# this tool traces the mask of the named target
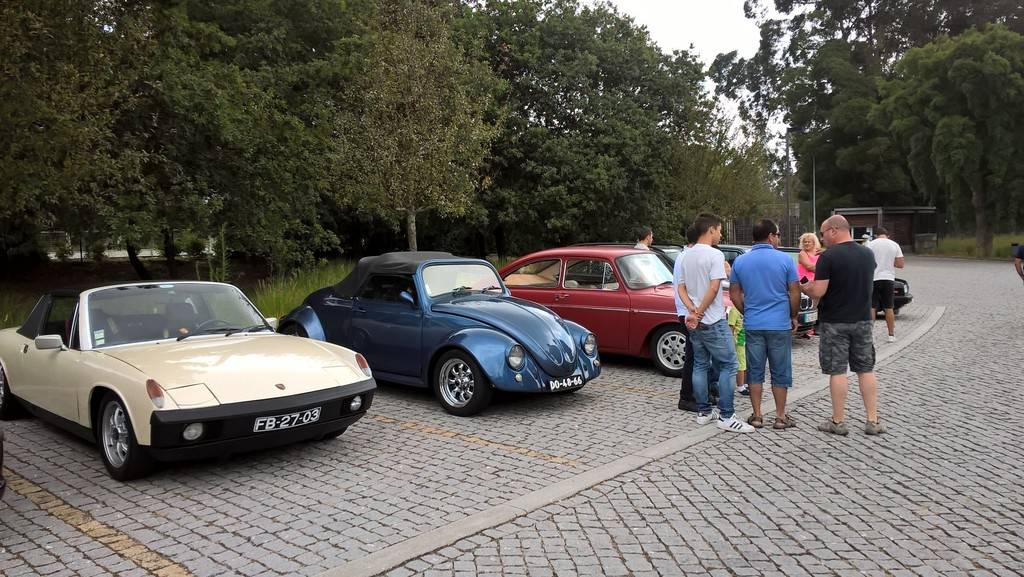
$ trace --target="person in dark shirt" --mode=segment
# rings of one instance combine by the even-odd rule
[[[1013,243],[1014,266],[1016,272],[1023,282],[1024,280],[1024,245],[1015,243]]]
[[[847,367],[858,375],[858,381],[866,412],[865,434],[877,435],[885,432],[886,426],[877,420],[877,383],[874,372],[875,352],[873,342],[871,310],[875,261],[873,251],[853,241],[849,223],[842,215],[834,215],[823,222],[820,231],[827,249],[817,261],[815,280],[803,284],[800,289],[811,298],[819,298],[819,359],[822,372],[830,376],[830,389],[833,408],[831,417],[819,426],[819,430],[837,435],[848,435],[848,427],[844,420],[845,404],[848,388]]]

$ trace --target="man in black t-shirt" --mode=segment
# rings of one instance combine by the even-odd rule
[[[874,374],[875,352],[873,342],[871,310],[875,259],[871,250],[855,242],[852,237],[849,223],[842,215],[834,215],[823,223],[820,230],[824,243],[829,248],[820,257],[816,265],[815,280],[802,285],[801,290],[812,298],[821,298],[818,305],[819,319],[818,332],[820,336],[819,357],[822,373],[830,375],[830,389],[833,407],[832,417],[819,426],[819,430],[840,435],[848,435],[848,427],[844,420],[845,404],[848,389],[847,366],[858,375],[858,380],[866,411],[865,434],[876,435],[885,432],[886,428],[877,418],[877,382]]]
[[[1015,270],[1023,282],[1024,280],[1024,244],[1013,243],[1012,247],[1014,258],[1014,264]]]

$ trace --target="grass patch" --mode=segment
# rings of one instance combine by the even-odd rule
[[[509,256],[504,257],[492,256],[488,256],[487,259],[492,264],[499,270],[503,268],[503,267],[517,259],[519,257]]]
[[[9,290],[5,288],[0,294],[0,328],[6,328],[19,326],[27,317],[38,300],[40,295],[27,294]]]
[[[299,306],[308,295],[318,289],[335,284],[348,275],[355,265],[351,260],[332,261],[318,267],[297,271],[282,277],[260,280],[252,294],[253,302],[265,316],[279,318]]]
[[[939,239],[935,254],[948,256],[979,257],[974,237],[946,237]],[[1019,242],[1024,243],[1024,234],[1002,234],[994,236],[993,243],[993,257],[1010,259],[1012,255],[1011,242]]]

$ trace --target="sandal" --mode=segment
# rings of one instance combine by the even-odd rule
[[[773,426],[774,429],[785,429],[790,428],[795,426],[796,424],[790,415],[787,414],[783,416],[775,418]]]
[[[752,415],[747,419],[747,423],[756,428],[763,428],[763,420],[761,416]]]

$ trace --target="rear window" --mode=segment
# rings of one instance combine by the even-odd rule
[[[531,262],[508,274],[504,279],[505,284],[510,287],[554,288],[558,283],[561,261],[557,259],[551,259]]]

